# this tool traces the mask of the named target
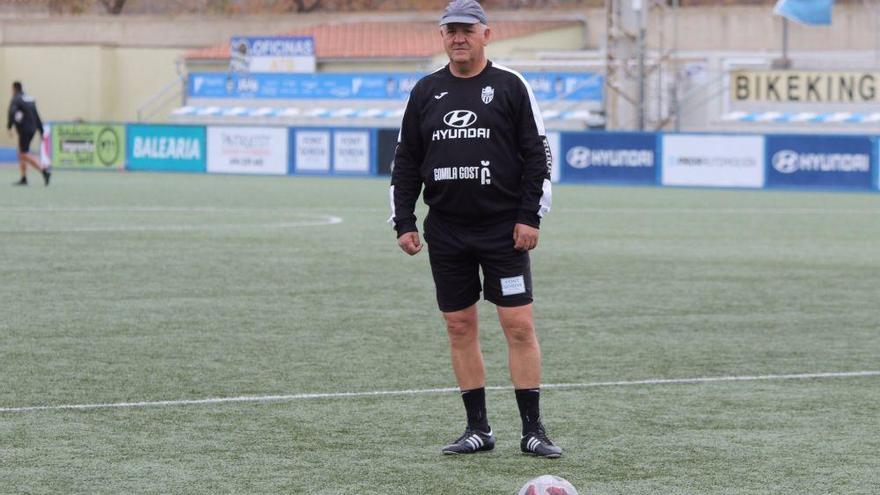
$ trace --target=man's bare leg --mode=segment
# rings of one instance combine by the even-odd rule
[[[457,440],[443,447],[442,452],[446,454],[468,454],[492,450],[496,442],[487,419],[485,397],[485,372],[479,340],[477,308],[475,304],[463,310],[442,313],[446,322],[453,368],[460,388],[467,416],[467,429]]]
[[[479,341],[477,308],[475,304],[463,310],[443,313],[450,345],[452,365],[461,391],[485,387],[485,372],[482,354]]]
[[[22,157],[19,159],[22,159],[30,165],[35,169],[41,172],[44,171],[38,160],[34,156],[29,153],[22,153]]]
[[[521,452],[549,458],[562,456],[562,450],[548,439],[541,420],[540,407],[541,355],[535,330],[532,304],[516,307],[497,307],[498,315],[508,343],[509,365],[511,379],[514,385],[516,398],[522,422]]]
[[[540,387],[541,373],[541,353],[535,330],[532,304],[515,307],[497,307],[498,317],[508,343],[508,353],[510,376],[515,389],[536,389]]]
[[[27,164],[28,166],[27,158],[27,154],[19,150],[17,153],[20,175],[22,181],[27,181]]]

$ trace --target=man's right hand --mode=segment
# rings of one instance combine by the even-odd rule
[[[408,232],[398,237],[397,241],[398,245],[403,251],[411,256],[417,254],[422,248],[422,246],[418,232]]]

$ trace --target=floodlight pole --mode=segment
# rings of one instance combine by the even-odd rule
[[[788,19],[785,17],[783,17],[783,26],[782,32],[783,36],[782,43],[782,57],[783,61],[787,64],[789,59],[788,56],[788,39],[789,35],[788,26]]]
[[[637,52],[638,73],[637,74],[637,129],[644,132],[645,126],[645,87],[646,83],[645,76],[645,51],[646,25],[645,18],[647,9],[643,2],[651,0],[632,0],[633,8],[636,12],[638,23]]]
[[[673,52],[675,53],[674,72],[672,95],[672,102],[674,107],[673,114],[675,119],[674,124],[674,128],[675,132],[680,132],[681,126],[680,110],[681,106],[679,90],[681,73],[681,67],[678,58],[678,18],[679,14],[680,0],[673,0]]]

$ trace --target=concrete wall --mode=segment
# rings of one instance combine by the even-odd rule
[[[32,16],[0,17],[0,97],[14,79],[22,80],[28,92],[37,98],[42,113],[47,120],[135,120],[139,106],[176,78],[176,61],[190,48],[218,44],[237,34],[260,34],[285,32],[300,26],[338,20],[337,14],[241,17],[183,16],[64,17]],[[663,33],[663,45],[668,49],[676,37],[678,50],[779,52],[782,24],[779,17],[772,16],[770,6],[761,6],[682,8],[677,15],[654,16],[649,31],[650,45],[659,46],[659,34]],[[570,12],[489,12],[492,20],[511,19],[579,19],[587,21],[587,32],[570,28],[535,35],[516,41],[500,41],[489,45],[489,56],[496,59],[527,58],[532,52],[602,47],[605,36],[605,9],[584,9]],[[877,13],[859,4],[840,4],[834,8],[834,24],[829,27],[808,27],[790,23],[790,50],[795,58],[798,51],[814,50],[876,52],[880,43],[880,32]],[[321,65],[322,70],[335,71],[380,70],[426,70],[424,62],[400,62],[386,61],[349,64],[343,61],[331,61]],[[437,13],[419,14],[382,13],[346,16],[346,20],[392,20],[399,21],[435,19]],[[445,63],[445,56],[439,51],[428,69]],[[2,132],[0,145],[10,143]]]
[[[314,24],[339,20],[339,14],[299,14],[268,16],[178,16],[173,18],[154,16],[89,16],[67,17],[32,16],[0,17],[0,45],[51,44],[103,45],[182,48],[212,45],[226,40],[233,35],[279,33]],[[777,47],[781,36],[781,22],[768,5],[750,6],[696,7],[678,9],[678,47],[685,50],[759,50]],[[872,50],[877,47],[878,13],[858,2],[835,5],[832,27],[810,27],[790,23],[790,38],[792,50]],[[605,42],[605,9],[591,9],[539,12],[489,12],[492,20],[531,20],[538,16],[543,20],[580,19],[589,22],[587,44],[588,48],[598,48]],[[345,14],[345,21],[387,21],[436,20],[436,13]],[[670,46],[673,30],[674,16],[668,14],[664,16],[664,28],[659,30],[660,16],[652,17],[649,33],[652,44],[657,44],[657,34],[662,31],[666,37],[665,46]]]
[[[513,59],[525,59],[532,58],[536,52],[552,50],[579,50],[586,49],[586,39],[583,26],[578,25],[552,30],[512,39],[497,41],[491,41],[485,50],[488,56],[492,60]],[[434,57],[432,67],[438,67],[445,65],[448,61],[447,56],[443,50],[441,42],[438,36],[438,47],[441,51]]]
[[[487,55],[493,60],[531,58],[537,52],[551,50],[579,50],[587,47],[587,39],[584,28],[580,25],[574,25],[569,27],[548,31],[518,38],[491,42],[487,48]],[[319,61],[318,70],[322,72],[389,72],[402,71],[425,72],[433,70],[446,64],[448,60],[443,48],[441,40],[438,34],[437,43],[437,55],[430,60],[373,60],[353,61],[341,60]],[[210,72],[226,71],[228,67],[228,59],[211,61],[201,61],[189,64],[187,68],[191,71]]]
[[[681,8],[677,14],[678,36],[678,47],[684,50],[733,50],[737,51],[752,50],[757,51],[780,50],[783,30],[782,17],[772,15],[772,6],[744,6],[689,8]],[[833,24],[829,26],[808,26],[789,21],[789,50],[793,52],[823,50],[841,51],[858,50],[874,50],[878,45],[878,11],[868,8],[861,4],[838,4],[833,11]],[[659,33],[665,34],[665,46],[670,48],[675,24],[675,17],[667,13],[662,19],[654,15],[649,33],[649,43],[656,47],[659,43]]]
[[[11,83],[17,79],[23,83],[25,91],[37,99],[38,108],[44,120],[136,121],[138,107],[164,87],[176,79],[176,62],[185,52],[180,49],[154,48],[130,48],[94,45],[61,46],[57,45],[0,46],[0,95],[11,95]],[[0,145],[11,145],[6,133],[2,133]],[[180,106],[178,98],[173,106]]]

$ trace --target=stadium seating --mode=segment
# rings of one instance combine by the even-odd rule
[[[171,112],[171,120],[180,123],[205,124],[263,124],[350,127],[398,127],[403,114],[404,103],[398,100],[379,101],[357,100],[334,101],[324,100],[268,101],[238,100],[233,104],[219,100],[191,100],[188,105],[177,108]],[[605,121],[600,111],[595,105],[566,101],[539,101],[546,127],[553,130],[582,130],[590,128],[601,128]]]

